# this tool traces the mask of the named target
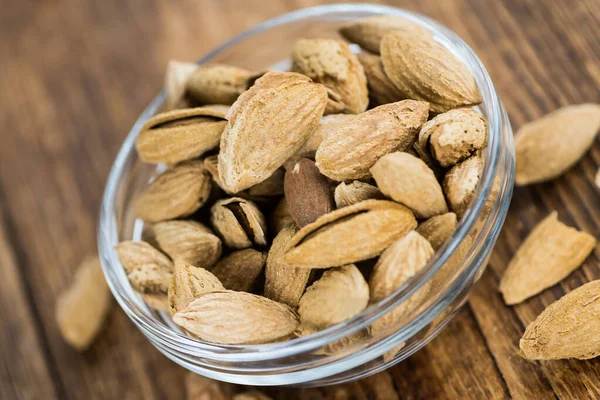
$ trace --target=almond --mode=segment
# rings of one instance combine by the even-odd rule
[[[306,268],[328,268],[334,266],[340,266],[375,257],[392,243],[416,227],[416,221],[411,211],[405,207],[394,202],[379,200],[367,200],[326,214],[300,230],[289,243],[281,262],[290,266]]]
[[[293,308],[297,307],[300,299],[304,292],[312,270],[308,268],[294,268],[281,263],[281,259],[290,241],[299,230],[293,223],[286,226],[277,234],[269,251],[267,261],[264,293],[265,297],[269,298],[275,301],[286,304]]]
[[[401,92],[407,94],[409,98],[429,102],[431,111],[437,113],[445,112],[457,107],[472,106],[482,102],[482,97],[475,80],[468,68],[448,50],[435,40],[433,36],[407,31],[394,31],[385,34],[381,42],[381,57],[385,73]]]
[[[316,154],[316,164],[322,174],[334,180],[341,181],[355,179],[362,179],[370,177],[369,170],[380,157],[390,152],[407,150],[412,147],[418,135],[418,131],[428,118],[428,103],[409,100],[383,105],[358,115],[348,121],[337,126],[334,131],[322,142]]]
[[[267,254],[253,249],[246,249],[233,252],[220,260],[211,271],[222,283],[225,288],[229,290],[242,291],[249,291],[253,287],[256,280],[262,271],[266,261]]]
[[[423,219],[448,212],[443,192],[433,172],[421,159],[404,152],[393,152],[382,157],[371,167],[371,172],[378,186],[382,193],[412,210],[417,218]]]
[[[405,18],[397,16],[382,16],[381,15],[361,19],[351,22],[339,29],[340,34],[348,40],[373,53],[380,53],[380,43],[384,35],[389,32],[398,30],[402,31],[417,32],[424,35],[432,35],[428,30]]]
[[[350,318],[364,310],[369,302],[369,287],[362,274],[355,265],[350,264],[339,268],[335,268],[324,272],[323,276],[308,288],[300,300],[298,310],[300,317],[300,326],[297,331],[301,337],[324,329]]]
[[[358,181],[354,181],[348,184],[342,182],[336,187],[334,193],[336,208],[340,208],[352,205],[368,199],[384,199],[385,197],[378,188],[365,182]]]
[[[600,321],[598,317],[600,313],[600,280],[594,280],[570,292],[544,310],[527,328],[520,342],[520,348],[525,358],[536,360],[550,360],[571,358],[580,359],[591,359],[600,355]]]
[[[233,104],[240,95],[249,88],[250,71],[237,67],[219,64],[212,65],[203,65],[198,67],[187,80],[186,88],[189,95],[193,100],[202,104]]]
[[[384,299],[394,292],[426,266],[434,251],[429,242],[413,230],[394,243],[385,250],[379,259],[369,279],[370,296],[370,304],[374,304]],[[430,283],[426,283],[396,308],[373,323],[370,333],[375,334],[399,321],[420,306],[429,294]]]
[[[444,214],[432,217],[423,222],[417,227],[416,231],[429,241],[434,250],[438,250],[445,243],[455,230],[457,225],[457,217],[455,213],[450,212]]]
[[[372,107],[384,104],[396,102],[408,98],[406,94],[402,93],[386,75],[380,57],[378,56],[366,53],[360,53],[358,58],[364,69],[367,80],[370,100],[369,106]]]
[[[340,40],[328,39],[301,39],[295,42],[292,53],[292,70],[310,77],[313,81],[321,83],[340,96],[340,101],[345,107],[342,111],[353,114],[357,114],[366,110],[368,103],[368,94],[367,83],[363,68],[357,58],[350,50],[347,44]]]
[[[150,307],[156,310],[160,311],[169,312],[169,306],[168,295],[164,293],[138,293],[144,302]]]
[[[200,294],[213,291],[224,290],[224,287],[217,277],[205,269],[193,266],[184,262],[177,262],[175,265],[174,273],[169,286],[168,293],[168,298],[169,310],[172,316],[184,309],[188,306],[190,302],[197,298]]]
[[[221,240],[207,227],[195,221],[187,220],[180,220],[176,221],[167,221],[158,223],[152,228],[155,234],[155,238],[160,248],[174,261],[182,261],[196,266],[200,266],[206,268],[210,267],[221,257]]]
[[[484,117],[472,109],[455,109],[438,115],[431,120],[424,124],[419,134],[419,138],[415,146],[419,154],[428,151],[435,160],[444,168],[450,167],[471,156],[477,151],[486,147],[488,132],[487,123]]]
[[[142,293],[161,293],[166,294],[168,289],[174,268],[172,262],[163,254],[145,242],[124,241],[116,245],[115,249],[133,288]]]
[[[594,141],[600,128],[600,105],[590,103],[563,107],[539,119],[522,126],[515,135],[516,174],[515,179],[517,185],[524,185],[541,182],[553,179],[561,175],[574,165],[588,150]]]
[[[221,139],[221,151],[219,155],[219,174],[221,182],[229,192],[235,193],[253,186],[269,177],[276,170],[290,157],[299,150],[316,128],[327,103],[327,93],[324,86],[312,82],[309,78],[299,74],[291,73],[269,72],[261,78],[235,102],[228,115],[229,120]]]
[[[174,60],[170,60],[167,66],[164,83],[164,89],[166,98],[165,100],[166,108],[170,110],[171,109],[180,108],[180,106],[184,100],[186,83],[189,78],[198,67],[198,65],[193,63],[181,62]]]
[[[480,153],[476,154],[454,166],[445,175],[442,186],[451,210],[456,213],[458,218],[462,217],[467,208],[474,196],[483,172],[484,164],[483,159]]]
[[[596,244],[596,240],[593,236],[569,227],[558,221],[557,212],[552,212],[534,228],[527,238],[522,244],[510,262],[500,282],[500,290],[504,297],[505,303],[509,305],[517,304],[534,295],[560,282],[581,265],[594,248]]]
[[[286,305],[250,293],[229,291],[218,291],[201,294],[196,300],[192,301],[186,309],[175,314],[172,321],[206,341],[225,344],[243,344],[266,343],[287,337],[292,334],[299,324],[298,315]]]
[[[314,161],[304,158],[297,162],[295,166],[287,171],[285,175],[284,186],[284,191],[289,211],[297,226],[301,228],[308,224],[313,222],[319,217],[331,211],[335,208],[328,181],[319,171],[315,165]]]
[[[205,108],[192,108],[165,112],[154,116],[147,121],[141,129],[136,142],[136,148],[141,160],[150,163],[160,163],[171,164],[195,158],[217,147],[220,141],[221,135],[227,123],[223,114]]]
[[[256,205],[251,201],[236,197],[217,201],[211,209],[211,222],[215,230],[223,240],[228,247],[239,249],[249,247],[253,245],[266,246],[266,223],[263,215]]]
[[[210,174],[205,170],[201,161],[189,161],[177,165],[167,170],[156,178],[139,198],[136,204],[136,213],[138,217],[146,221],[155,222],[182,217],[192,214],[207,201],[211,190],[211,181]]]
[[[59,329],[63,337],[70,345],[79,350],[84,350],[89,347],[101,329],[112,304],[110,291],[105,279],[99,259],[95,256],[85,259],[78,268],[74,280],[69,288],[60,294],[56,306],[56,318]]]
[[[272,234],[277,235],[282,229],[291,224],[295,224],[294,220],[289,212],[289,210],[285,196],[279,202],[275,208],[272,214],[270,224],[272,228]]]

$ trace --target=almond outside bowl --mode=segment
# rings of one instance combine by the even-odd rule
[[[351,20],[377,15],[394,15],[404,17],[431,31],[435,39],[465,63],[474,75],[485,101],[477,108],[489,121],[489,145],[486,151],[486,164],[477,193],[453,235],[421,272],[386,299],[370,307],[351,319],[310,336],[283,342],[258,345],[222,345],[204,342],[188,337],[172,323],[168,314],[149,308],[131,288],[114,249],[119,240],[140,240],[144,223],[133,215],[133,201],[160,170],[139,160],[134,147],[135,140],[143,123],[160,109],[165,96],[161,92],[143,112],[129,133],[112,167],[103,198],[98,234],[99,251],[105,275],[114,296],[124,311],[154,346],[171,360],[196,373],[218,380],[247,385],[281,385],[316,386],[339,383],[368,376],[402,361],[425,345],[440,332],[466,300],[470,290],[480,277],[505,219],[513,189],[514,173],[514,153],[510,123],[486,70],[472,50],[453,32],[426,17],[400,9],[385,6],[361,4],[340,4],[303,9],[267,21],[235,37],[201,58],[199,64],[214,62],[230,64],[253,70],[262,70],[268,68],[283,70],[289,67],[289,56],[293,42],[299,38],[338,37],[337,28]],[[432,285],[431,295],[411,313],[388,329],[374,336],[364,334],[370,325],[400,305],[423,285]]]

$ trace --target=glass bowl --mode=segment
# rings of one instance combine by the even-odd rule
[[[350,20],[376,15],[392,15],[404,17],[431,31],[439,42],[465,63],[473,74],[483,95],[484,102],[476,109],[489,120],[489,144],[485,154],[486,163],[477,193],[452,236],[436,253],[425,268],[389,297],[349,320],[309,336],[288,341],[257,345],[221,345],[199,341],[185,335],[171,321],[167,314],[148,307],[131,288],[114,249],[119,240],[140,240],[143,223],[133,215],[133,201],[161,169],[140,162],[133,145],[143,123],[160,109],[165,95],[160,93],[143,112],[129,133],[113,165],[105,190],[101,211],[98,235],[99,252],[105,275],[115,298],[125,312],[156,348],[173,361],[192,371],[214,379],[246,385],[283,385],[314,386],[338,383],[367,376],[400,362],[422,347],[438,334],[465,301],[470,290],[480,277],[504,221],[512,194],[514,173],[514,153],[510,123],[486,70],[472,50],[450,30],[423,16],[393,7],[362,4],[341,4],[309,8],[290,13],[265,22],[235,37],[200,59],[198,63],[216,62],[230,64],[255,70],[288,68],[290,50],[296,38],[338,37],[337,28]],[[423,285],[432,285],[431,294],[408,315],[375,336],[362,334],[371,324],[402,304]]]

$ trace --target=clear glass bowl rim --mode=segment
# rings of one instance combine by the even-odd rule
[[[498,168],[499,149],[502,144],[502,129],[505,122],[503,110],[488,73],[476,54],[451,30],[422,15],[394,7],[359,3],[326,5],[302,9],[279,16],[262,23],[234,37],[208,53],[196,63],[201,64],[233,45],[270,28],[313,16],[338,12],[351,12],[396,15],[405,17],[433,31],[440,42],[451,49],[460,51],[462,61],[479,72],[483,78],[479,83],[481,91],[489,94],[485,100],[490,103],[491,113],[488,117],[489,129],[489,139],[484,170],[475,196],[452,236],[421,271],[389,297],[365,310],[353,318],[312,335],[290,341],[256,345],[221,345],[196,340],[156,322],[154,318],[125,295],[126,291],[112,275],[111,267],[120,264],[113,248],[118,241],[115,205],[118,186],[124,175],[130,153],[135,150],[135,140],[143,123],[156,112],[164,100],[164,92],[159,93],[142,113],[128,134],[118,154],[108,177],[101,208],[98,232],[99,252],[105,275],[113,294],[123,309],[134,322],[165,345],[183,352],[214,360],[251,362],[281,358],[320,348],[367,326],[400,304],[430,279],[449,258],[468,233],[483,210]],[[512,185],[505,194],[509,202],[512,191]],[[410,330],[409,324],[402,330]]]

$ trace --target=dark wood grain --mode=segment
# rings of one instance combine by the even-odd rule
[[[269,18],[299,8],[321,4],[323,0],[219,0],[166,2],[157,0],[56,1],[0,0],[0,88],[0,263],[3,288],[0,294],[0,359],[0,398],[115,399],[184,399],[184,372],[151,347],[116,305],[101,336],[91,349],[81,354],[70,349],[59,336],[54,319],[54,305],[57,294],[67,286],[80,259],[95,249],[95,224],[105,179],[122,140],[141,110],[161,86],[164,67],[169,59],[193,60],[227,38]],[[592,181],[600,160],[600,144],[596,144],[578,165],[556,181],[516,190],[508,218],[486,272],[465,307],[442,334],[421,351],[389,371],[402,398],[517,399],[579,399],[600,397],[600,362],[592,361],[528,362],[518,356],[518,341],[525,327],[550,303],[584,282],[600,278],[598,249],[580,268],[561,283],[516,307],[505,307],[497,290],[499,278],[521,241],[538,221],[555,208],[563,221],[600,237],[600,197]],[[384,2],[426,14],[454,30],[472,46],[488,69],[515,128],[562,105],[600,101],[600,2],[596,0],[522,0],[490,1],[468,0],[408,0]]]

